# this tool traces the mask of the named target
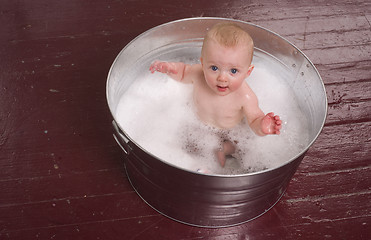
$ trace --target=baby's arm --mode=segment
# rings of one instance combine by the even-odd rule
[[[151,73],[158,72],[165,73],[172,78],[177,81],[188,83],[192,82],[190,78],[186,77],[192,69],[192,65],[190,65],[180,62],[170,62],[154,61],[151,65],[149,69]]]
[[[282,127],[282,122],[279,116],[271,112],[265,115],[261,109],[260,109],[258,104],[258,100],[255,94],[250,87],[247,84],[246,87],[245,97],[247,98],[243,107],[244,111],[246,117],[250,127],[256,134],[260,136],[264,136],[270,134],[280,134],[280,130]]]

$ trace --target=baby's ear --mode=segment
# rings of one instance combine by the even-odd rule
[[[247,75],[248,77],[250,75],[254,68],[254,66],[255,65],[251,64],[248,70]]]

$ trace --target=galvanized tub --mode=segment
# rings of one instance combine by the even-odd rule
[[[172,219],[191,225],[207,227],[224,227],[240,224],[251,220],[265,213],[277,203],[282,196],[289,182],[308,149],[314,142],[322,130],[327,115],[327,101],[326,94],[322,80],[317,70],[308,58],[296,47],[278,35],[268,30],[246,22],[236,20],[220,18],[192,18],[170,22],[148,30],[133,40],[120,52],[112,65],[108,76],[106,89],[108,105],[113,117],[114,137],[124,152],[124,159],[127,175],[133,187],[145,202],[162,214]],[[249,32],[255,42],[255,48],[267,53],[292,69],[297,77],[293,79],[291,84],[299,98],[299,104],[309,121],[310,140],[305,148],[294,157],[278,167],[248,174],[232,175],[221,175],[203,174],[183,169],[168,163],[158,158],[139,145],[126,133],[124,128],[116,121],[115,114],[119,100],[140,73],[142,67],[136,67],[144,64],[148,67],[148,62],[155,60],[146,58],[165,46],[170,55],[173,48],[175,55],[178,48],[193,42],[201,44],[204,36],[208,29],[218,22],[228,22],[233,21]]]

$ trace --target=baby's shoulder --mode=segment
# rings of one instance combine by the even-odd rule
[[[192,78],[193,82],[200,81],[198,80],[203,79],[204,76],[201,64],[192,64],[191,66],[190,64],[189,70],[187,74],[188,75]]]
[[[253,102],[257,101],[257,98],[254,92],[249,85],[245,82],[241,85],[241,86],[239,90],[238,96],[241,98],[242,102],[246,104],[247,103]]]
[[[203,74],[203,72],[202,65],[200,64],[194,64],[190,65],[191,68],[193,73],[197,74],[201,74],[199,73]]]
[[[251,95],[249,94],[254,93],[250,86],[248,85],[246,81],[244,81],[241,85],[241,87],[239,89],[240,94],[244,96],[246,96],[246,94],[247,94]]]

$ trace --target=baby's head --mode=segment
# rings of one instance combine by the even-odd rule
[[[251,63],[253,55],[253,41],[249,34],[237,25],[232,23],[222,23],[216,25],[210,29],[205,37],[200,60],[206,83],[216,94],[223,96],[236,91],[240,88],[245,80],[251,73],[254,67]]]
[[[201,53],[201,57],[204,58],[205,56],[205,49],[210,41],[214,41],[221,45],[221,46],[235,48],[235,47],[242,48],[246,47],[247,52],[246,55],[249,59],[249,63],[251,64],[253,56],[254,43],[250,35],[244,30],[235,23],[220,23],[213,26],[207,33],[204,39]]]

